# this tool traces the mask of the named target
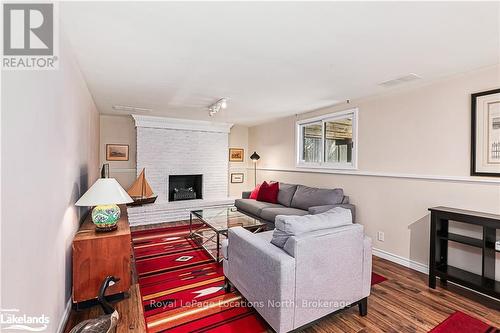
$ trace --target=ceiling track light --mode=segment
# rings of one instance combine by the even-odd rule
[[[213,116],[218,113],[221,109],[226,109],[227,107],[227,99],[225,98],[221,98],[213,104],[209,106],[208,105],[209,116]]]
[[[117,111],[134,112],[151,112],[152,110],[153,109],[147,108],[135,107],[131,106],[115,105],[113,105],[112,108]]]
[[[409,73],[409,74],[402,76],[389,80],[384,81],[378,84],[384,87],[390,87],[405,83],[416,80],[421,79],[422,77],[414,73]]]

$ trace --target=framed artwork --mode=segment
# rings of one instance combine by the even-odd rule
[[[472,93],[471,104],[471,176],[489,176],[500,177],[500,89],[497,89],[473,94]]]
[[[128,161],[129,159],[129,145],[117,144],[106,144],[106,160],[109,161]]]
[[[244,173],[231,173],[231,183],[243,183],[244,181]]]
[[[229,161],[232,162],[243,162],[244,160],[244,149],[238,148],[230,148],[229,151]]]

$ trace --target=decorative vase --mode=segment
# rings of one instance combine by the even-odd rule
[[[120,217],[121,212],[119,206],[113,204],[111,205],[99,205],[95,207],[92,211],[92,220],[96,227],[96,231],[102,232],[103,231],[111,231],[117,229],[117,222]]]

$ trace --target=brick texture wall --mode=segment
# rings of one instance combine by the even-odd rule
[[[137,127],[137,173],[146,167],[146,176],[153,190],[158,196],[157,202],[168,201],[168,175],[203,174],[203,199],[220,199],[228,197],[228,133],[209,132],[141,127]]]

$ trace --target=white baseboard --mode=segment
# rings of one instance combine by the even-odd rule
[[[373,248],[372,251],[373,255],[390,261],[417,271],[426,274],[429,272],[428,265],[423,264],[401,256],[393,254],[389,252],[379,249]]]
[[[398,255],[396,255],[386,251],[374,248],[372,248],[372,253],[373,255],[387,260],[403,266],[417,271],[428,275],[429,270],[427,265],[420,263]],[[493,297],[474,290],[453,282],[449,281],[447,282],[460,287],[461,288],[465,289],[478,294],[495,301],[499,301],[500,300]]]
[[[71,312],[72,306],[72,302],[71,298],[67,301],[63,315],[60,321],[57,329],[57,333],[61,333],[63,332],[67,321]]]

